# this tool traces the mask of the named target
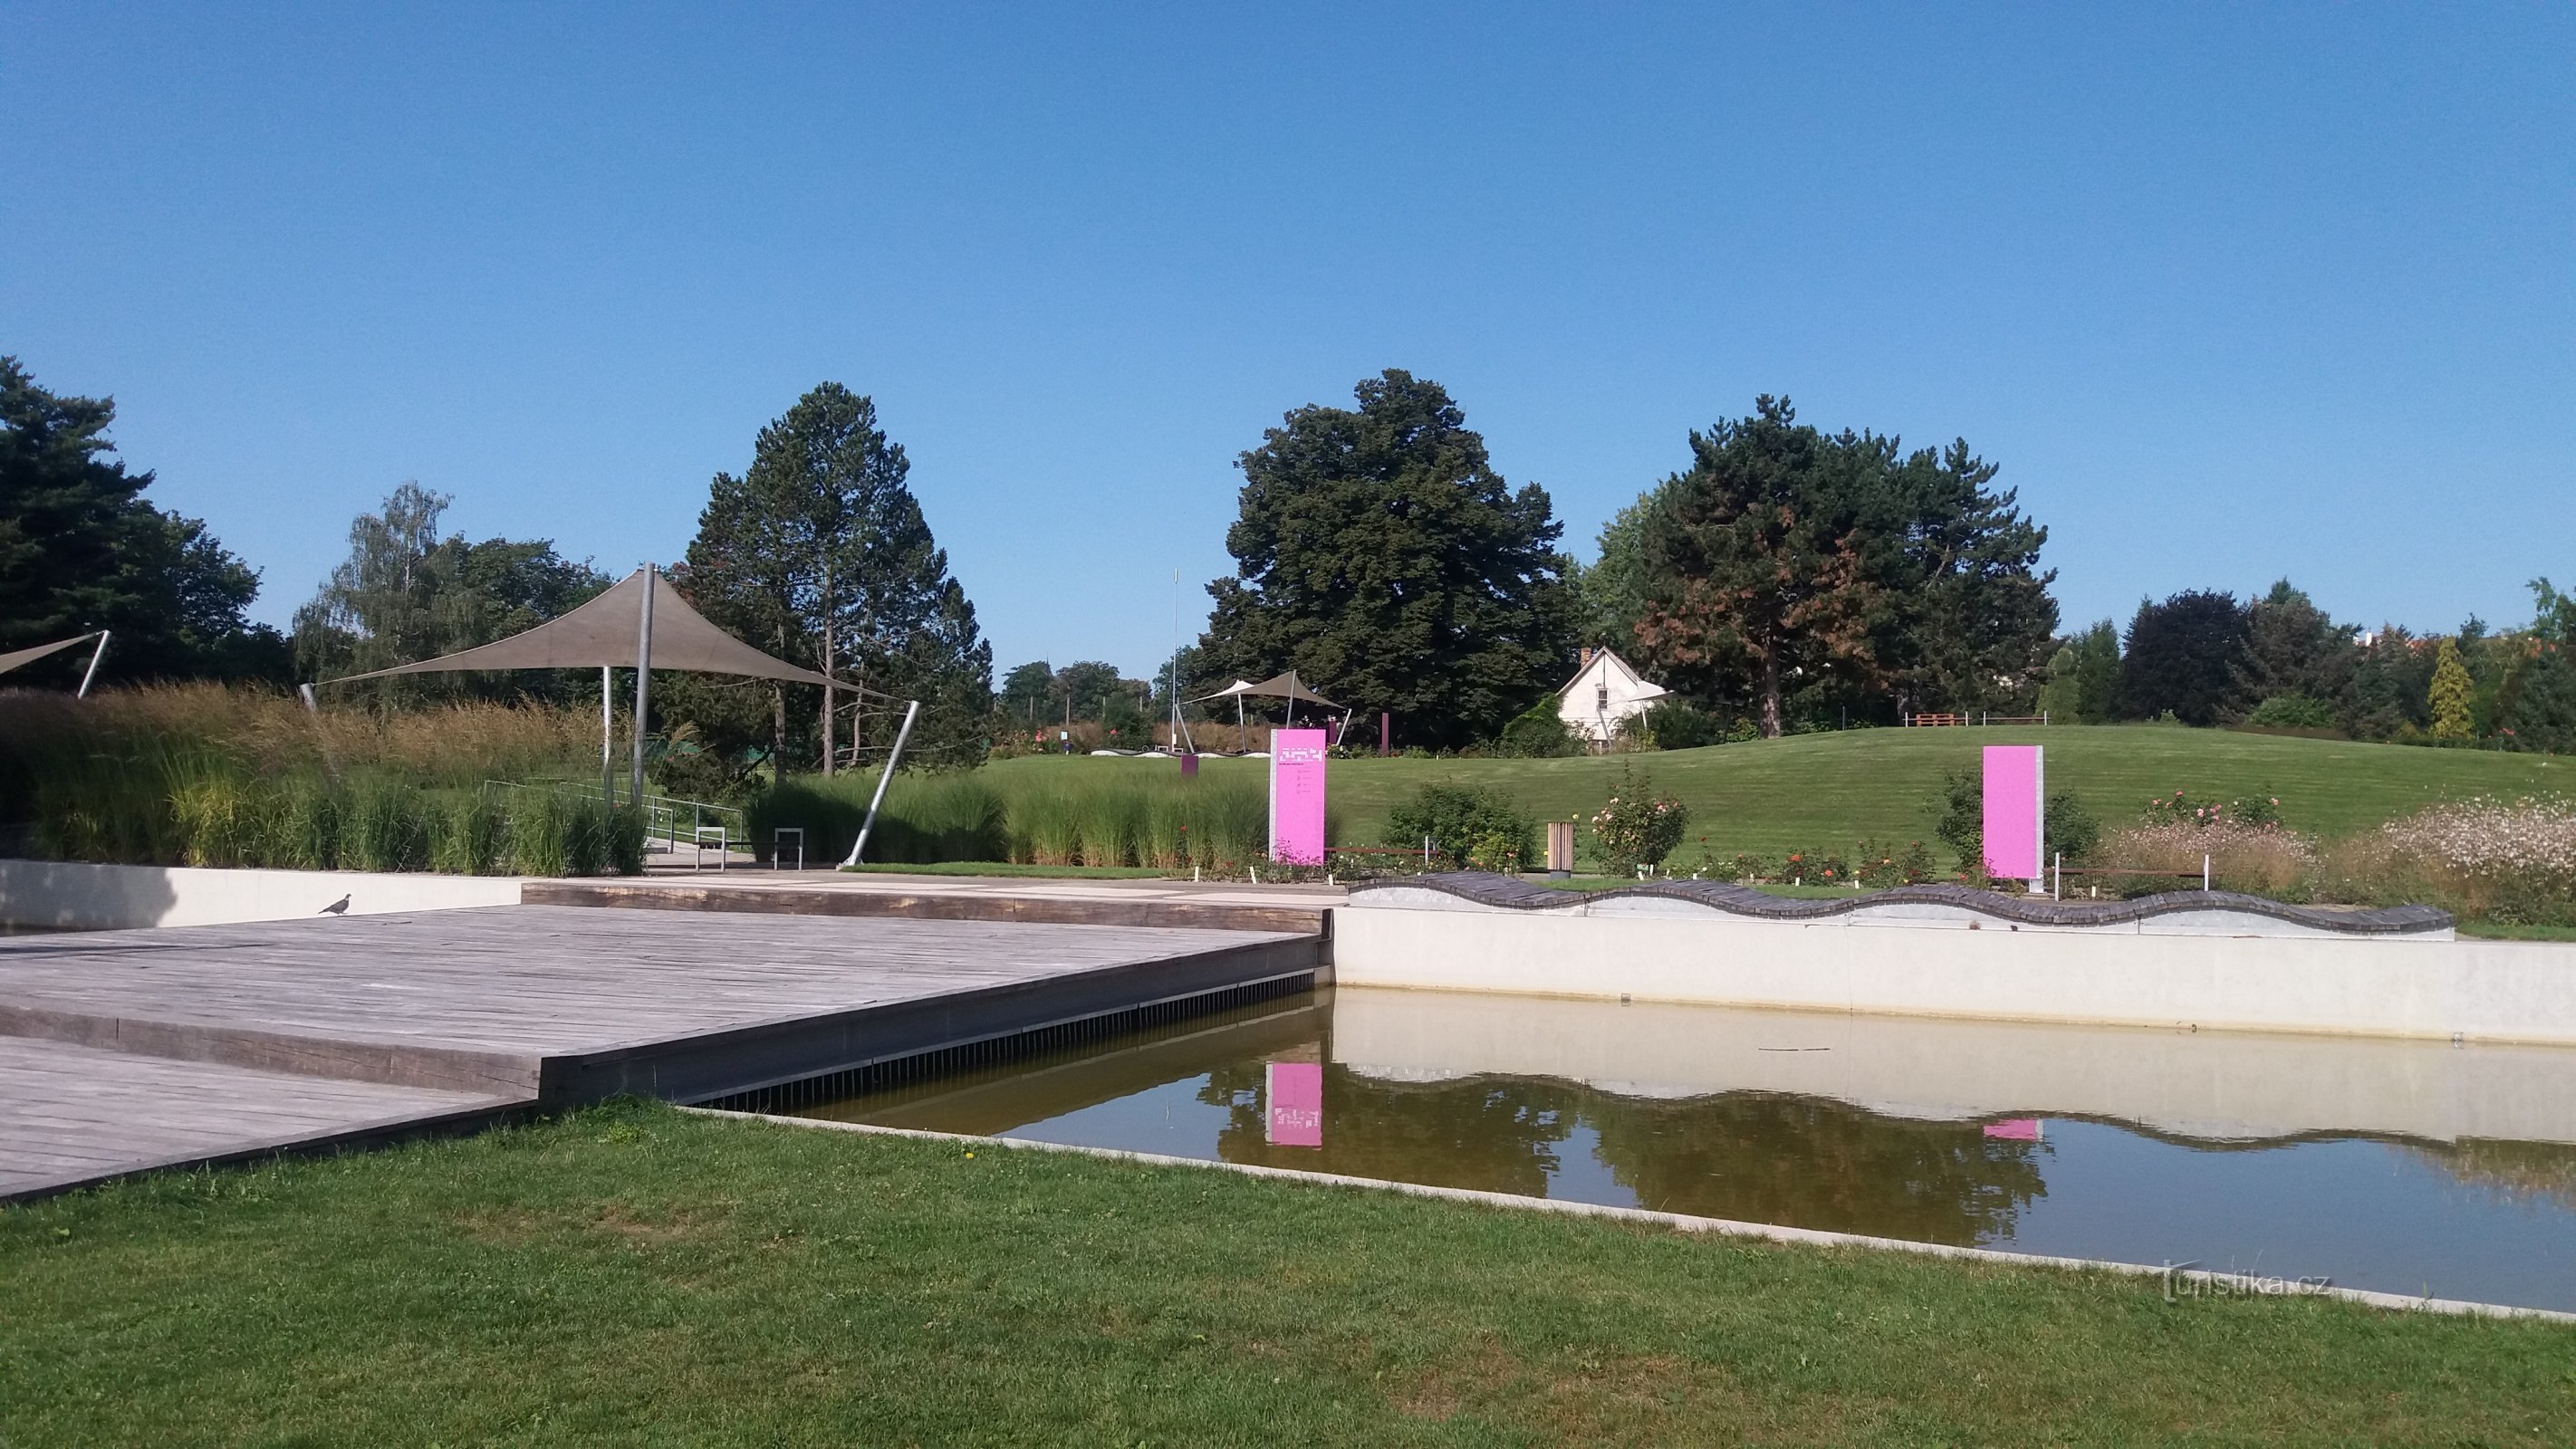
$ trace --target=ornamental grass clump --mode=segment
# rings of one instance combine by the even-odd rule
[[[2561,799],[2477,799],[2433,806],[2342,842],[2327,857],[2319,873],[2321,889],[2339,899],[2376,904],[2424,903],[2507,924],[2576,926],[2576,805]]]
[[[451,874],[484,875],[498,873],[506,857],[507,813],[492,791],[480,788],[449,798],[429,813],[429,865],[432,870]]]
[[[2251,825],[2220,816],[2201,823],[2168,820],[2108,833],[2092,857],[2108,869],[2157,873],[2114,877],[2119,894],[2134,895],[2198,888],[2206,857],[2210,885],[2219,889],[2293,900],[2305,898],[2318,857],[2314,844],[2276,824]]]

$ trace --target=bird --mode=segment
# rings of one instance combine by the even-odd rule
[[[340,899],[320,909],[319,914],[345,915],[350,904],[350,896],[345,894]]]

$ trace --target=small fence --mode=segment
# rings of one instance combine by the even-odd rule
[[[1974,715],[1957,712],[1920,712],[1900,715],[1900,726],[1907,727],[1980,727],[2002,725],[2048,725],[2050,721],[2048,712],[2030,716],[1997,715],[1982,711]]]

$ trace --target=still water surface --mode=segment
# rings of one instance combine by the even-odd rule
[[[1971,1023],[1347,989],[1277,1002],[977,1073],[804,1109],[841,1120],[1154,1152],[1944,1243],[2300,1277],[2388,1291],[2576,1310],[2576,1051]],[[1321,1070],[1320,1136],[1273,1121],[1270,1082],[1310,1081]]]

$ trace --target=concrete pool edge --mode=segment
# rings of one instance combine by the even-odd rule
[[[1675,1231],[1799,1246],[1887,1251],[2012,1267],[2101,1272],[2184,1283],[2230,1296],[2290,1296],[2331,1298],[2377,1309],[2576,1325],[2576,1313],[2468,1300],[2415,1297],[2379,1291],[2215,1272],[2179,1265],[2151,1265],[1967,1247],[1449,1187],[1100,1147],[685,1106],[675,1110],[711,1117],[799,1128],[1060,1153],[1140,1165],[1203,1169],[1305,1185],[1384,1192],[1512,1210],[1550,1213],[1664,1227]]]
[[[1617,916],[1351,906],[1334,912],[1334,979],[1344,985],[2070,1024],[2417,1038],[2576,1046],[2576,944],[2424,939],[2141,934],[1810,923],[1717,917]]]

